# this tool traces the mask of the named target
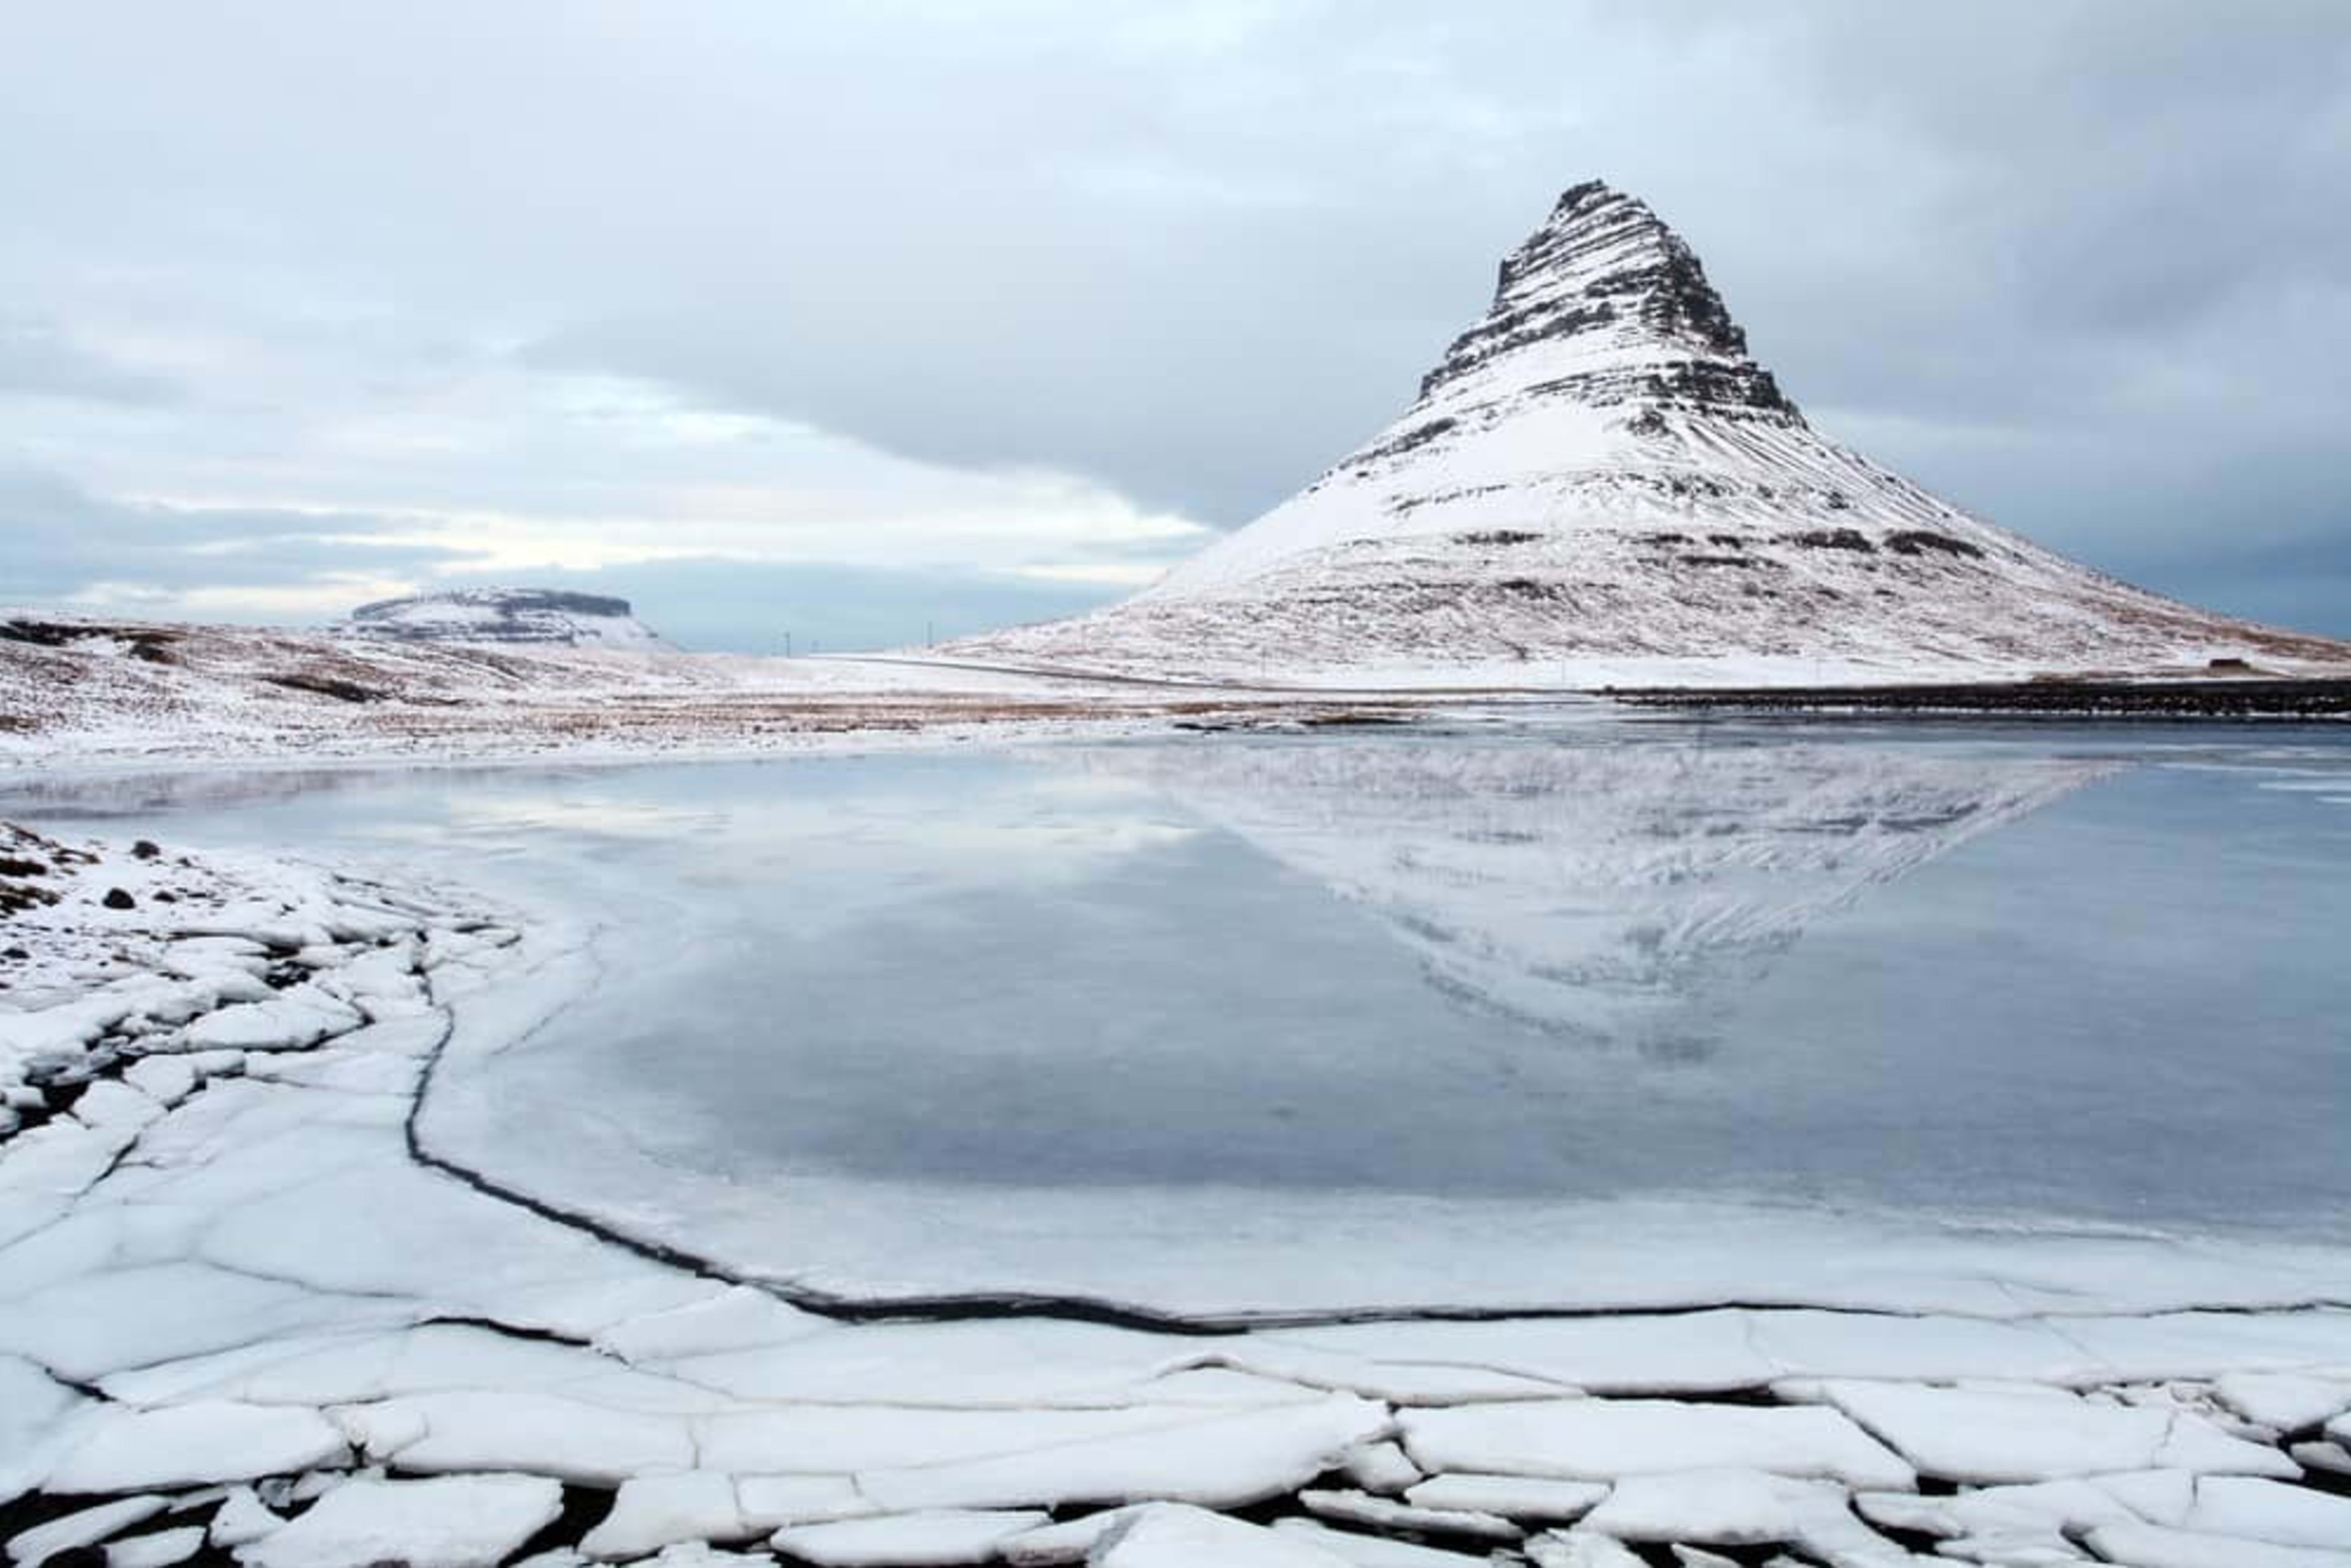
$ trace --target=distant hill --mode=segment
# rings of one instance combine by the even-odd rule
[[[522,588],[449,590],[361,605],[331,629],[338,634],[388,638],[404,642],[502,645],[527,644],[653,651],[670,650],[673,645],[634,617],[628,600],[564,591]]]

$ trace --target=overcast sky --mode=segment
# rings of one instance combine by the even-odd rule
[[[428,3],[0,1],[0,601],[197,618],[319,622],[366,598],[447,582],[564,583],[619,593],[689,646],[872,646],[1059,613],[1116,596],[1295,489],[1410,401],[1418,374],[1487,301],[1495,263],[1573,182],[1597,174],[1646,199],[1696,246],[1757,350],[1817,426],[1994,519],[2119,574],[2228,609],[2351,634],[2351,4],[1972,1],[1953,4],[1183,3]]]

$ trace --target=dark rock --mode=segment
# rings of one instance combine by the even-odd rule
[[[1886,536],[1885,545],[1887,549],[1899,555],[1917,557],[1931,552],[1972,559],[1983,557],[1983,549],[1971,542],[1951,536],[1928,530],[1898,530]]]
[[[135,858],[144,861],[159,858],[162,852],[159,845],[151,841],[141,839],[134,842],[131,852]]]
[[[127,891],[118,887],[110,889],[101,901],[105,907],[114,910],[129,910],[136,907],[136,899]]]
[[[1356,460],[1360,462],[1400,455],[1430,442],[1455,429],[1459,421],[1448,416],[1432,420],[1402,433],[1389,441],[1359,454]]]
[[[1554,597],[1555,586],[1529,578],[1515,577],[1500,580],[1494,584],[1494,591],[1502,596],[1522,599],[1543,600]]]
[[[39,905],[53,904],[58,901],[59,894],[50,889],[21,883],[0,882],[0,915],[20,914]]]
[[[39,646],[56,648],[65,647],[78,638],[93,634],[100,629],[65,623],[48,622],[25,619],[13,619],[0,623],[0,639]]]
[[[96,638],[128,642],[131,656],[151,663],[171,664],[179,662],[169,647],[182,638],[179,632],[149,627],[122,626],[99,622],[55,622],[19,618],[0,622],[0,640],[54,649],[70,648],[77,642]]]

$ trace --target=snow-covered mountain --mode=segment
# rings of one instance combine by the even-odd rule
[[[1721,682],[2199,670],[2220,657],[2275,667],[2351,664],[2351,645],[2215,615],[2113,580],[1963,512],[1814,431],[1748,346],[1691,249],[1642,203],[1597,182],[1567,190],[1543,225],[1503,262],[1492,305],[1445,353],[1405,413],[1287,502],[1205,550],[1134,599],[1091,615],[950,644],[950,656],[1163,674],[1252,675],[1306,681]]]
[[[340,633],[399,640],[476,644],[528,644],[659,651],[673,646],[633,616],[628,600],[545,589],[492,588],[444,591],[360,605],[332,630]]]

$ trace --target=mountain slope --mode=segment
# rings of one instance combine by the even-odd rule
[[[416,643],[595,647],[647,651],[665,650],[673,646],[633,616],[628,600],[555,590],[494,588],[443,591],[361,605],[334,629],[338,633]]]
[[[2351,645],[2214,615],[2113,580],[1963,512],[1817,433],[1761,366],[1688,246],[1640,202],[1593,182],[1566,191],[1544,225],[1503,262],[1493,302],[1426,376],[1412,408],[1299,494],[1125,602],[1086,616],[950,644],[949,656],[1141,673],[1344,680],[1559,682],[1879,679],[2198,668],[2219,657],[2273,665],[2351,664]]]

